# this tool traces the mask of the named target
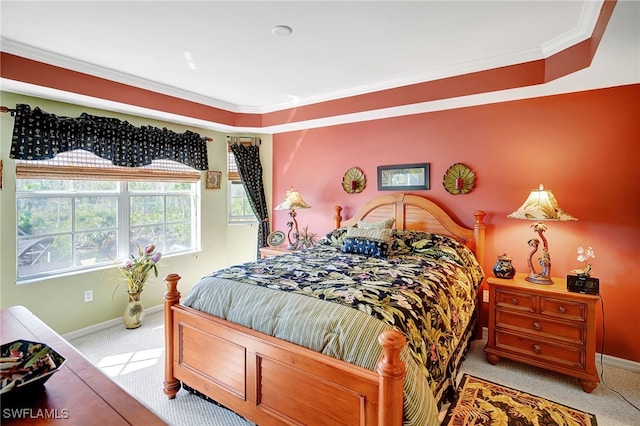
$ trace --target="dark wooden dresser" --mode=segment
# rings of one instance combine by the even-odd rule
[[[26,340],[44,343],[67,359],[65,363],[44,385],[31,392],[24,392],[14,395],[10,392],[1,397],[1,422],[3,426],[16,424],[43,425],[110,425],[166,425],[164,421],[152,412],[143,404],[134,398],[92,364],[64,339],[23,306],[14,306],[1,310],[1,343],[5,344],[16,340]]]

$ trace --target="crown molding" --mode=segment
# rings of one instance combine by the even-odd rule
[[[297,98],[277,104],[261,106],[251,106],[234,104],[125,73],[99,66],[44,50],[5,38],[0,38],[2,51],[29,59],[140,88],[236,113],[263,114],[385,90],[497,68],[543,59],[574,45],[590,37],[597,21],[604,0],[584,1],[581,17],[576,27],[540,46],[504,55],[490,57],[433,69],[399,78],[367,85],[356,86],[345,90],[336,91],[317,96],[305,98]]]
[[[41,49],[1,37],[0,41],[1,51],[7,53],[55,66],[128,85],[152,91],[166,95],[199,103],[209,106],[233,112],[260,113],[258,109],[247,107],[240,107],[236,105],[164,84],[159,83],[143,78],[86,62]]]

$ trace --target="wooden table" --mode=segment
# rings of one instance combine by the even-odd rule
[[[57,424],[66,426],[75,425],[167,425],[164,421],[126,392],[117,384],[105,375],[64,339],[23,306],[14,306],[1,310],[1,343],[5,344],[16,340],[27,340],[45,343],[66,359],[66,363],[41,387],[28,394],[21,394],[14,396],[10,393],[3,395],[1,402],[1,422],[3,426],[16,424],[45,425]]]
[[[295,251],[293,250],[289,250],[284,246],[280,246],[276,247],[266,246],[268,247],[263,247],[259,249],[260,255],[262,259],[283,254],[291,253]]]

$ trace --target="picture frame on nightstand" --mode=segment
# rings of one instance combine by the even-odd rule
[[[277,247],[281,245],[282,245],[285,240],[285,234],[281,231],[275,231],[271,233],[270,233],[268,237],[267,238],[267,244],[272,247]]]

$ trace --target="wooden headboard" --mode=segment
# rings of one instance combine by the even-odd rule
[[[481,266],[484,262],[485,240],[485,227],[484,223],[485,211],[474,211],[475,221],[473,228],[467,228],[459,224],[453,219],[439,206],[432,201],[420,196],[401,193],[387,195],[381,196],[371,200],[364,205],[349,219],[343,221],[341,216],[342,206],[336,206],[334,219],[336,228],[356,225],[359,220],[378,221],[395,218],[393,229],[428,231],[426,232],[448,235],[461,241],[474,252]]]

